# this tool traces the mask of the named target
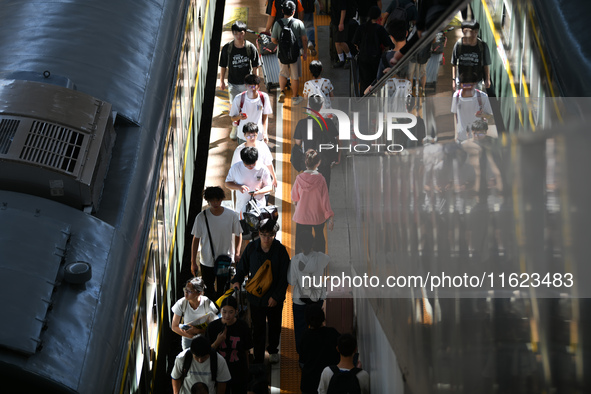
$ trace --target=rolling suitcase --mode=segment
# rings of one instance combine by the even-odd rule
[[[440,66],[443,59],[443,52],[438,54],[432,54],[427,64],[426,69],[426,84],[425,88],[427,90],[436,91],[436,85]]]
[[[266,88],[268,93],[273,89],[279,87],[279,80],[280,66],[279,61],[276,54],[269,54],[261,55],[260,58],[262,65]]]
[[[256,45],[259,53],[259,58],[263,71],[267,92],[270,92],[274,88],[279,87],[279,77],[280,67],[276,52],[277,52],[277,45],[272,42],[270,36],[265,33],[258,33],[252,30],[247,29],[248,32],[257,35]]]

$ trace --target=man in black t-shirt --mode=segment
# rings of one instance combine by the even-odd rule
[[[349,22],[355,17],[357,10],[356,3],[352,0],[332,0],[331,5],[331,21],[330,23],[331,33],[335,46],[338,58],[337,62],[333,64],[333,67],[338,68],[342,67],[346,68],[350,68],[350,60],[352,56],[350,49],[347,43],[349,32]]]
[[[235,39],[222,47],[220,61],[220,88],[225,91],[226,87],[225,80],[227,74],[230,105],[236,96],[242,92],[246,91],[246,86],[243,81],[246,75],[251,74],[258,75],[257,70],[259,66],[259,55],[255,46],[245,39],[246,29],[246,24],[241,21],[236,21],[232,26],[232,33]],[[234,125],[229,138],[236,139],[236,128]]]
[[[369,21],[360,27],[356,32],[352,42],[357,48],[359,52],[358,61],[360,92],[364,92],[366,89],[374,80],[379,67],[380,60],[382,53],[381,45],[386,48],[393,48],[394,44],[385,28],[377,23],[381,13],[380,7],[372,6],[368,13]]]
[[[452,83],[454,90],[458,88],[459,76],[465,73],[469,74],[475,73],[478,82],[484,81],[484,87],[489,89],[491,84],[490,75],[490,67],[491,61],[489,49],[487,44],[478,38],[479,24],[477,20],[462,21],[462,30],[464,37],[460,38],[453,48],[451,60],[452,68]]]

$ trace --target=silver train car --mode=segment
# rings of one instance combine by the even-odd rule
[[[167,314],[184,244],[184,234],[193,178],[210,54],[216,22],[216,2],[212,0],[55,1],[1,0],[0,5],[0,161],[0,291],[2,297],[0,339],[0,391],[7,393],[111,393],[152,392],[159,358],[158,346],[162,325],[168,325]]]

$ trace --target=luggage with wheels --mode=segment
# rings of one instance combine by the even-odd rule
[[[261,55],[261,60],[264,78],[265,78],[265,85],[267,89],[267,92],[270,92],[271,90],[279,87],[279,78],[280,68],[279,61],[276,54]]]
[[[277,45],[272,42],[270,36],[265,33],[258,33],[249,29],[246,31],[257,35],[256,45],[259,53],[259,58],[263,71],[267,92],[269,92],[273,89],[279,87],[279,74],[280,70],[279,61],[277,57]]]
[[[432,54],[427,64],[426,69],[426,77],[427,75],[426,81],[425,90],[429,90],[435,92],[436,90],[436,85],[438,77],[439,70],[443,57],[443,53],[438,54]]]

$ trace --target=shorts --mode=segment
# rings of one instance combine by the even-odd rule
[[[332,34],[333,40],[336,43],[340,43],[347,42],[348,40],[349,24],[347,20],[344,25],[344,29],[343,31],[339,31],[338,25],[334,25],[332,24],[330,25]]]
[[[301,67],[301,57],[298,57],[297,62],[290,64],[284,64],[280,62],[280,76],[287,78],[291,78],[291,80],[299,80],[302,74]]]
[[[426,76],[426,64],[422,64],[410,62],[407,75],[409,80],[413,81],[413,78],[417,78],[419,81],[422,77]]]

